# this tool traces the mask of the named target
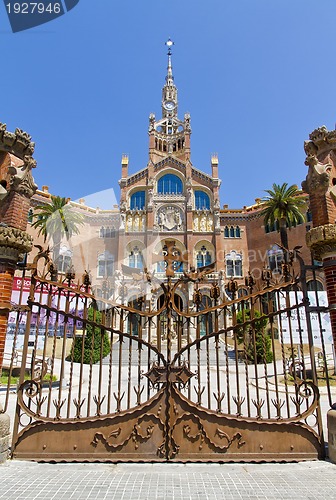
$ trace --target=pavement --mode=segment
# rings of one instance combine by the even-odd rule
[[[67,499],[82,500],[86,499],[133,500],[157,500],[244,499],[313,500],[336,499],[336,466],[327,461],[306,462],[283,464],[117,464],[46,464],[13,460],[0,465],[0,499],[12,500],[23,499],[56,500]]]

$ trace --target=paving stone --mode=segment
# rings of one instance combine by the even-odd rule
[[[313,500],[336,499],[336,466],[328,462],[310,462],[295,464],[229,464],[225,465],[209,464],[120,464],[116,465],[106,464],[39,464],[21,461],[10,461],[0,467],[0,478],[1,482],[0,499],[13,500],[23,499],[50,500],[54,499],[97,500],[153,500],[239,500],[243,499],[256,500],[270,499],[275,500]]]

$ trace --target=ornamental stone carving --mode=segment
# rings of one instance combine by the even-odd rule
[[[33,238],[25,232],[18,229],[12,227],[8,227],[4,225],[0,225],[0,262],[9,261],[14,264],[18,262],[20,255],[31,251],[33,247]]]
[[[127,213],[126,216],[125,228],[126,232],[142,232],[146,230],[146,215],[144,211],[136,211],[132,210]]]
[[[7,131],[6,124],[0,123],[0,150],[6,151],[23,160],[25,156],[31,157],[34,152],[35,144],[31,140],[31,136],[26,132],[18,128],[16,129],[14,133]]]
[[[10,191],[15,191],[30,199],[38,188],[34,181],[31,170],[36,167],[36,162],[32,156],[35,145],[31,140],[31,136],[27,133],[17,128],[14,133],[7,131],[6,124],[0,123],[0,150],[8,153],[11,158],[10,164],[1,173],[1,177],[0,181],[2,181],[0,192],[0,200],[3,200]]]
[[[149,133],[153,132],[155,129],[155,114],[151,113],[149,117],[149,130],[148,128]]]
[[[183,216],[182,211],[180,208],[172,206],[165,206],[158,209],[156,216],[156,228],[161,231],[183,231]]]
[[[212,214],[208,212],[203,212],[199,211],[194,213],[193,218],[193,230],[196,232],[212,232],[214,223]]]
[[[306,240],[307,246],[312,250],[315,259],[320,260],[328,254],[336,254],[336,224],[328,224],[316,227],[311,229],[306,235]]]
[[[328,162],[324,164],[318,161],[316,156],[310,155],[312,156],[308,156],[305,163],[309,166],[308,174],[305,181],[302,182],[302,187],[305,192],[309,194],[315,192],[326,193],[329,187],[330,177],[332,169],[332,164]]]

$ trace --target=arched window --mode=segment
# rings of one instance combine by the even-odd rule
[[[68,271],[72,264],[72,251],[65,246],[61,246],[59,254],[55,261],[56,262],[56,266],[59,273],[65,273]]]
[[[238,289],[238,298],[240,298],[244,296],[248,295],[248,290],[244,287],[242,287]]]
[[[267,251],[268,260],[268,264],[271,271],[277,273],[281,273],[282,271],[282,264],[284,260],[283,255],[283,250],[277,245],[273,245],[270,250]]]
[[[307,290],[310,291],[324,291],[324,288],[322,283],[318,280],[311,280],[307,281]]]
[[[210,265],[212,262],[212,260],[211,253],[206,249],[207,248],[203,245],[198,253],[197,252],[196,259],[196,263],[198,268]]]
[[[202,210],[204,209],[209,210],[210,208],[210,199],[208,195],[203,191],[198,190],[196,191],[195,192],[195,206],[196,210]]]
[[[236,238],[240,238],[241,236],[241,231],[239,226],[236,226],[235,231],[235,236]]]
[[[226,255],[226,275],[228,278],[235,277],[241,277],[243,276],[242,269],[242,255],[233,250],[231,252]]]
[[[128,258],[128,263],[129,267],[137,268],[142,269],[143,267],[143,256],[141,251],[136,245],[130,252]]]
[[[183,192],[183,185],[181,179],[177,176],[173,174],[166,174],[159,179],[158,184],[157,190],[159,194],[182,194]]]
[[[98,256],[98,271],[97,276],[102,278],[106,277],[110,277],[113,275],[114,269],[114,258],[112,254],[109,253],[111,252],[106,251]]]
[[[137,191],[131,195],[130,202],[130,209],[133,210],[143,210],[145,206],[145,191]]]
[[[225,238],[229,238],[229,227],[227,226],[225,226],[224,231],[224,236]]]
[[[233,226],[231,226],[230,229],[230,237],[233,238],[235,237],[235,231]]]

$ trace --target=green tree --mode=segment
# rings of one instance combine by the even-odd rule
[[[82,351],[83,353],[83,363],[88,364],[92,363],[95,364],[100,360],[102,349],[102,358],[106,357],[109,354],[111,347],[108,334],[105,330],[98,327],[94,327],[90,322],[94,321],[100,325],[102,316],[100,311],[95,311],[94,307],[89,307],[87,314],[87,319],[89,322],[86,327],[85,335],[77,336],[73,339],[74,344],[73,347],[73,362],[82,362]],[[83,345],[83,340],[84,342],[84,348]]]
[[[34,216],[35,220],[32,224],[38,231],[39,235],[43,235],[45,242],[48,238],[52,238],[53,244],[54,259],[57,260],[59,255],[61,242],[64,237],[68,240],[75,234],[79,234],[79,230],[78,226],[84,224],[84,219],[83,215],[75,211],[73,207],[69,204],[69,200],[63,197],[56,196],[52,196],[50,203],[44,203],[36,206]]]
[[[236,316],[237,326],[235,332],[239,344],[245,342],[247,360],[253,363],[269,363],[273,361],[273,353],[271,347],[271,340],[270,335],[266,332],[267,318],[258,311],[254,311],[254,320],[250,325],[242,326],[245,322],[250,320],[251,314],[250,309],[246,309],[243,311],[238,311]]]
[[[277,225],[280,234],[281,244],[288,251],[288,238],[287,229],[294,227],[299,223],[304,222],[304,217],[301,210],[306,206],[306,202],[303,198],[299,196],[300,192],[296,185],[288,186],[287,182],[282,184],[283,185],[273,184],[272,189],[264,191],[269,194],[262,199],[263,210],[261,214],[264,218],[264,224]]]

